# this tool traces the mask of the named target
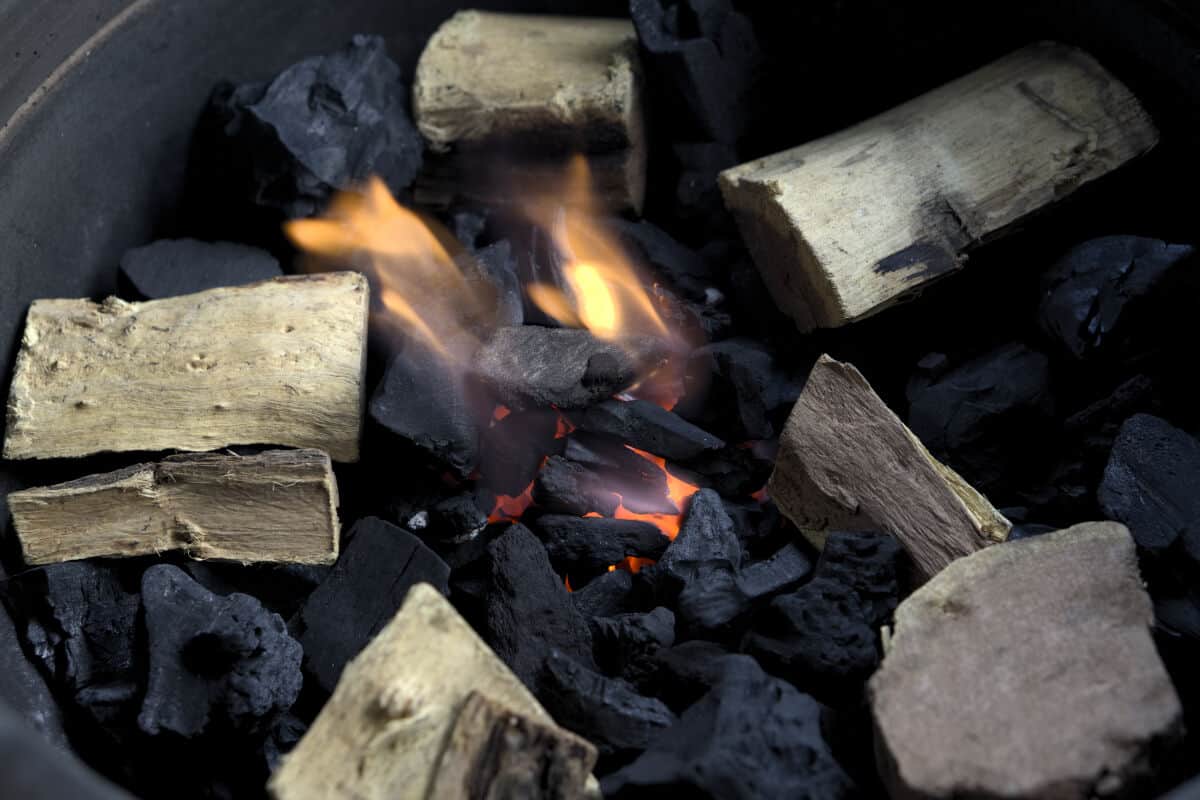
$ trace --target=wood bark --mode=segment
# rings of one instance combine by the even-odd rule
[[[723,173],[719,182],[728,207],[734,212],[756,264],[781,307],[802,330],[843,325],[878,312],[962,266],[970,249],[1150,149],[1159,137],[1152,122],[1133,94],[1086,53],[1060,44],[1040,42],[859,125],[784,152],[741,165]]]
[[[553,188],[565,157],[578,153],[587,156],[599,200],[610,207],[642,209],[647,159],[636,35],[630,20],[461,11],[448,20],[430,39],[418,63],[413,93],[414,118],[433,151],[416,186],[417,200],[429,204],[447,203],[456,197],[507,202],[517,186],[526,198],[540,187]]]
[[[369,288],[359,273],[344,272],[283,278],[142,303],[57,299],[35,301],[30,308],[10,393],[4,456],[13,459],[73,457],[108,451],[183,450],[206,451],[233,444],[270,444],[323,449],[338,461],[357,461],[362,412]]]
[[[430,796],[442,800],[514,800],[520,798],[541,798],[545,800],[580,800],[586,796],[586,782],[597,757],[596,748],[585,740],[569,732],[506,709],[477,692],[471,692],[463,704],[435,769]]]
[[[334,692],[305,736],[284,760],[271,779],[268,789],[276,800],[322,800],[333,797],[352,797],[358,800],[421,800],[438,796],[432,791],[439,761],[470,695],[474,692],[533,723],[554,727],[554,722],[529,691],[475,633],[438,591],[426,583],[413,586],[399,612],[367,647],[347,665]]]
[[[954,560],[1006,538],[1011,525],[985,498],[948,467],[938,462],[874,391],[857,369],[823,355],[814,367],[781,435],[776,465],[767,489],[779,507],[819,548],[824,544],[823,532],[833,530],[880,530],[894,535],[910,554],[920,580],[928,579]]]
[[[330,564],[337,558],[339,529],[337,487],[328,455],[318,450],[276,450],[249,456],[213,453],[171,456],[158,463],[142,464],[53,486],[23,490],[8,495],[8,503],[26,563],[43,564],[95,557],[127,557],[180,551],[195,559],[312,564]]]

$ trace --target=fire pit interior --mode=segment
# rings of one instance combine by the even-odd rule
[[[64,798],[995,798],[1193,797],[1200,682],[1200,399],[1194,389],[1197,209],[1186,191],[1200,176],[1200,16],[1167,0],[982,4],[701,0],[554,3],[180,2],[87,2],[60,20],[36,3],[0,14],[0,222],[0,360],[7,406],[0,493],[0,797]]]

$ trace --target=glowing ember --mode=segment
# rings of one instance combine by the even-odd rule
[[[504,522],[517,522],[533,502],[532,494],[533,482],[519,495],[515,496],[500,495],[496,497],[495,505],[488,517],[489,523]]]

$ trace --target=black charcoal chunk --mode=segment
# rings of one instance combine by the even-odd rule
[[[448,592],[449,567],[414,535],[384,520],[370,517],[358,521],[350,530],[347,541],[327,579],[310,595],[299,615],[300,641],[304,648],[306,670],[325,691],[332,691],[343,669],[397,613],[411,587],[418,583],[429,583],[443,593]]]
[[[489,546],[491,570],[486,602],[486,640],[496,653],[524,683],[538,694],[543,662],[552,650],[560,651],[570,658],[590,667],[594,665],[592,657],[592,638],[587,621],[571,600],[563,580],[554,573],[544,548],[535,536],[521,524],[513,524]]]
[[[733,655],[724,647],[714,642],[697,639],[679,643],[671,647],[658,650],[654,658],[656,671],[652,681],[652,689],[649,693],[663,700],[669,707],[678,712],[685,710],[696,702],[719,682],[726,668],[727,660]]]
[[[191,239],[158,241],[126,252],[120,260],[120,274],[139,299],[156,299],[193,293],[220,287],[246,284],[283,275],[278,261],[266,251],[245,245],[228,242],[204,242]]]
[[[541,680],[543,688],[539,698],[546,709],[559,724],[589,740],[598,748],[602,760],[636,754],[648,746],[660,732],[675,724],[676,718],[667,706],[657,699],[642,696],[625,680],[607,678],[562,653],[554,651],[544,661]]]
[[[742,549],[731,518],[726,512],[720,496],[711,490],[702,489],[693,496],[682,522],[679,532],[658,563],[659,570],[681,590],[696,577],[701,567],[717,565],[736,571],[741,565]]]
[[[1080,359],[1101,357],[1120,349],[1129,318],[1138,310],[1137,306],[1145,301],[1188,263],[1195,249],[1186,245],[1174,245],[1158,240],[1133,236],[1110,236],[1087,241],[1068,251],[1043,277],[1043,295],[1039,311],[1041,327],[1069,353]]]
[[[752,99],[762,59],[751,21],[734,10],[730,0],[687,0],[675,3],[664,0],[631,0],[630,10],[638,35],[658,119],[664,122],[672,139],[680,141],[711,140],[735,143],[751,120]]]
[[[531,526],[544,545],[552,565],[557,572],[588,579],[606,572],[608,567],[630,557],[659,559],[671,542],[657,527],[648,522],[555,514],[540,516]]]
[[[434,538],[442,542],[459,543],[473,539],[479,535],[488,525],[488,515],[480,509],[474,494],[465,492],[456,494],[436,502],[428,509],[425,528],[422,532],[425,536]]]
[[[150,658],[148,684],[137,724],[148,735],[170,733],[189,738],[208,732],[253,733],[264,729],[297,700],[303,681],[301,645],[289,636],[282,618],[270,612],[250,595],[236,594],[223,597],[212,594],[173,565],[150,566],[142,578],[142,592]]]
[[[307,598],[328,575],[331,567],[324,565],[287,564],[245,564],[226,562],[184,560],[179,566],[191,577],[211,592],[222,595],[240,592],[254,596],[269,609],[289,620],[300,609]]]
[[[445,463],[464,478],[471,474],[478,462],[480,445],[479,414],[466,382],[446,367],[429,351],[414,345],[393,359],[370,401],[370,416],[381,426]]]
[[[794,588],[808,578],[813,570],[812,561],[802,547],[794,543],[788,543],[768,558],[745,565],[739,573],[739,585],[749,600],[757,601]]]
[[[723,641],[731,638],[740,631],[742,622],[751,609],[751,602],[740,586],[737,573],[727,564],[721,563],[702,564],[684,585],[676,600],[676,608],[681,634],[686,637]]]
[[[647,685],[659,669],[654,658],[660,649],[672,646],[675,640],[675,617],[669,609],[658,607],[647,613],[629,613],[608,617],[593,618],[591,622],[596,660],[603,671],[612,676],[619,677],[639,687]]]
[[[771,354],[758,343],[743,339],[732,339],[700,347],[689,356],[685,378],[685,395],[674,409],[676,413],[707,430],[718,432],[728,440],[738,442],[750,439],[768,439],[776,434],[774,415],[777,410],[795,400],[799,393],[799,385],[777,367]]]
[[[18,800],[132,800],[132,796],[119,789],[90,770],[63,748],[48,742],[21,718],[21,714],[7,707],[4,702],[0,700],[0,797]]]
[[[1038,444],[1050,429],[1054,404],[1049,385],[1049,361],[1046,356],[1017,343],[1012,342],[946,372],[940,378],[930,378],[920,370],[909,383],[907,394],[910,403],[908,425],[936,457],[947,462],[973,484],[988,489],[1022,476],[1029,461],[1028,455],[1042,452]]]
[[[474,253],[474,262],[477,273],[491,285],[495,292],[495,299],[493,323],[500,326],[518,326],[524,323],[523,299],[521,286],[517,271],[517,262],[512,250],[511,244],[507,241],[498,241]]]
[[[408,115],[408,93],[398,66],[387,57],[382,37],[360,35],[336,53],[306,59],[285,70],[267,85],[218,86],[198,130],[193,172],[221,184],[226,200],[280,213],[287,218],[309,217],[321,211],[335,190],[350,188],[372,176],[379,176],[395,194],[409,186],[422,164],[423,142]]]
[[[595,512],[611,518],[622,500],[586,467],[559,456],[551,456],[538,474],[533,487],[532,496],[537,505],[548,512],[579,515]]]
[[[828,534],[816,567],[817,577],[835,581],[853,590],[858,596],[870,627],[877,628],[889,621],[899,601],[899,579],[904,552],[898,541],[888,534],[868,531],[843,532],[835,531]]]
[[[496,420],[482,432],[479,463],[480,485],[498,495],[518,496],[530,486],[544,460],[551,455],[560,454],[563,446],[562,440],[556,438],[559,420],[558,412],[548,409],[532,409],[521,411],[513,411]]]
[[[576,608],[587,618],[612,616],[633,611],[635,606],[633,590],[634,579],[632,573],[618,569],[603,574],[571,593],[571,598]]]
[[[1108,518],[1122,522],[1128,527],[1140,548],[1160,555],[1178,541],[1191,561],[1200,563],[1200,440],[1156,417],[1138,413],[1124,423],[1114,445],[1097,494],[1101,508]]]
[[[724,447],[724,442],[673,413],[651,402],[636,399],[629,401],[610,400],[591,407],[577,417],[579,426],[585,430],[613,436],[636,448],[670,460],[686,460]]]
[[[606,399],[630,386],[638,375],[638,360],[623,347],[598,339],[585,330],[524,325],[499,329],[478,351],[474,365],[478,377],[492,389],[504,404],[513,409],[538,408],[581,409]]]
[[[834,758],[821,732],[822,707],[811,697],[766,674],[746,655],[726,658],[722,675],[714,688],[683,714],[677,725],[662,733],[638,759],[601,782],[605,798],[640,798],[679,796],[734,800],[835,800],[856,795],[851,781]]]
[[[598,491],[618,494],[627,510],[638,513],[678,514],[679,509],[670,497],[668,475],[663,468],[627,447],[620,439],[584,431],[574,431],[566,438],[563,455],[567,460],[585,466],[592,477],[590,485]]]
[[[709,298],[716,275],[710,265],[694,251],[681,244],[660,228],[646,221],[632,221],[616,218],[608,222],[621,241],[627,245],[628,249],[667,280],[667,284],[690,301],[704,302]]]
[[[774,467],[773,460],[761,457],[754,448],[733,446],[727,446],[720,449],[705,452],[682,463],[668,463],[668,471],[694,485],[711,488],[727,498],[747,497],[764,488]]]
[[[854,589],[836,581],[818,576],[795,592],[776,597],[765,611],[757,616],[743,643],[743,650],[758,659],[767,670],[831,704],[852,703],[858,699],[864,683],[878,663],[875,631],[868,622],[869,614]]]
[[[6,707],[31,730],[59,749],[68,749],[68,744],[59,707],[38,670],[23,651],[17,630],[6,608],[0,604],[0,707]],[[0,566],[0,586],[4,585],[7,577]]]

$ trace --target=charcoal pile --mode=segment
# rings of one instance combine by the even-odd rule
[[[771,115],[769,71],[787,61],[752,10],[727,2],[632,0],[627,20],[459,12],[437,32],[416,67],[391,61],[382,36],[362,36],[261,82],[217,85],[195,129],[185,214],[173,236],[129,251],[118,266],[123,298],[38,301],[16,362],[0,478],[7,489],[0,570],[0,739],[19,717],[49,743],[30,759],[78,759],[130,794],[149,798],[636,797],[766,798],[1135,796],[1183,781],[1200,720],[1200,404],[1178,371],[1189,351],[1172,322],[1200,291],[1194,248],[1174,230],[1165,240],[1100,229],[1063,243],[1057,226],[1093,201],[1049,207],[1084,184],[1111,200],[1107,171],[1131,171],[1160,136],[1138,99],[1088,54],[1057,44],[1030,46],[877,118],[779,154],[760,150]],[[74,797],[121,796],[71,762],[58,778]],[[913,155],[914,119],[943,138]],[[1059,749],[1036,727],[1067,714]],[[944,170],[937,152],[989,169]],[[1026,267],[999,274],[1014,252]]]

